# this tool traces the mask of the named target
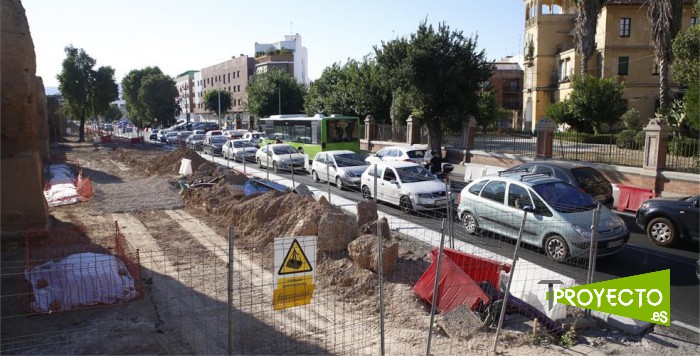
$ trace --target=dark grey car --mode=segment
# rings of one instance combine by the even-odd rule
[[[600,203],[610,208],[614,203],[612,184],[604,175],[594,168],[571,162],[549,161],[543,161],[541,162],[532,162],[518,165],[508,169],[508,171],[517,171],[521,170],[529,173],[548,174],[552,177],[560,179],[582,190],[591,196]]]

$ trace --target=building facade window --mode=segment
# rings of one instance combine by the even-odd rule
[[[629,58],[628,56],[624,56],[622,57],[618,57],[618,75],[628,75],[629,71]]]
[[[656,75],[655,76],[659,75],[659,68],[658,59],[656,58],[653,59],[652,68],[652,75]]]
[[[631,18],[621,18],[620,21],[620,26],[619,33],[620,37],[628,37],[630,36],[631,28]]]
[[[690,20],[690,27],[692,27],[696,25],[697,25],[697,17],[691,17]]]

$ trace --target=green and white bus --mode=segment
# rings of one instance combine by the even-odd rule
[[[282,142],[290,144],[300,152],[307,154],[312,161],[318,152],[334,150],[351,150],[360,154],[360,143],[359,139],[360,121],[359,117],[333,115],[328,117],[318,114],[312,117],[308,117],[304,115],[273,115],[268,118],[259,118],[259,123],[266,138],[260,141],[262,145],[275,142],[278,137]]]

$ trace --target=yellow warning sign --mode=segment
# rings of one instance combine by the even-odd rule
[[[283,277],[278,279],[278,288],[274,290],[273,299],[273,308],[277,310],[301,305],[310,304],[315,287],[313,283],[313,276],[309,275],[301,276]]]
[[[278,275],[283,275],[306,272],[311,272],[313,269],[303,250],[296,239],[294,239],[278,271]],[[280,285],[280,281],[278,279],[278,285]]]

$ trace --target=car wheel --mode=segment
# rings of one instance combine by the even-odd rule
[[[462,215],[461,221],[463,226],[468,234],[473,235],[479,232],[479,228],[477,218],[471,213],[467,212]]]
[[[272,164],[273,168],[272,166],[274,172],[276,173],[280,171],[279,170],[277,162],[273,161],[273,166]]]
[[[316,171],[314,170],[312,170],[312,178],[314,182],[319,182],[320,180]]]
[[[551,235],[546,238],[544,246],[545,251],[548,257],[553,260],[560,263],[565,261],[569,255],[569,249],[567,244],[565,240],[561,236],[557,235]]]
[[[362,195],[364,199],[369,200],[371,201],[372,199],[371,192],[368,186],[363,186],[362,189]]]
[[[257,163],[259,167],[259,168],[263,168],[263,166],[260,158],[257,159]]]
[[[340,177],[336,177],[335,181],[336,187],[340,190],[344,190],[345,188],[343,184],[342,179]]]
[[[412,204],[410,198],[406,196],[403,196],[400,200],[400,206],[401,210],[405,213],[410,213],[412,210]]]
[[[656,244],[662,246],[669,246],[673,245],[676,241],[676,235],[677,237],[676,229],[674,225],[668,218],[662,217],[658,217],[651,220],[648,224],[646,230],[648,237]]]

